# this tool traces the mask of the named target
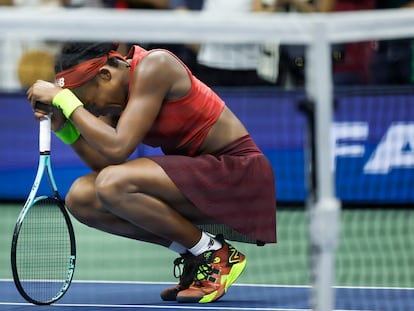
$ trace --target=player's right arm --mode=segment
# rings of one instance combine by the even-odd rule
[[[81,135],[71,146],[74,151],[87,166],[94,171],[98,171],[106,167],[111,164],[108,159],[102,156],[99,152],[92,148]],[[115,125],[116,119],[108,117],[100,117],[100,119],[113,126]]]
[[[53,131],[56,132],[63,128],[68,121],[61,110],[51,105],[47,100],[43,101],[36,100],[33,96],[33,88],[31,88],[27,91],[29,102],[34,113],[34,117],[39,120],[44,117],[50,114],[51,116],[51,126]],[[90,146],[82,136],[80,136],[75,142],[70,145],[75,152],[86,165],[94,171],[98,171],[106,167],[111,164],[104,156]],[[56,92],[56,88],[54,84],[44,81],[38,81],[39,84],[48,96],[53,98]],[[119,117],[116,117],[107,115],[105,116],[99,116],[100,119],[115,128]]]

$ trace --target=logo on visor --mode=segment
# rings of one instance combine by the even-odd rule
[[[59,78],[57,79],[55,84],[60,87],[64,87],[65,83],[64,77]]]

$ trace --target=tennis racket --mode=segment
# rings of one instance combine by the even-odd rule
[[[40,154],[37,172],[31,191],[17,220],[12,240],[11,253],[11,260],[14,283],[22,296],[31,303],[39,305],[46,305],[56,302],[65,294],[71,283],[75,267],[76,253],[75,237],[71,221],[63,201],[60,196],[53,176],[50,158],[51,130],[51,122],[49,116],[40,120],[39,139],[39,150]],[[39,195],[39,187],[43,179],[47,179],[51,190],[51,195]]]

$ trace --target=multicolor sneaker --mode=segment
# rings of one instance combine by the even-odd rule
[[[199,264],[194,255],[187,253],[174,260],[174,276],[179,279],[179,283],[176,285],[169,288],[163,290],[160,294],[162,300],[167,301],[176,301],[176,299],[178,292],[187,289],[193,282],[197,272]],[[181,269],[181,265],[184,267]]]
[[[188,288],[178,291],[176,298],[177,302],[198,303],[209,303],[217,300],[225,294],[230,286],[231,286],[240,275],[246,266],[246,257],[232,246],[224,241],[223,235],[218,235],[216,238],[222,243],[223,247],[218,250],[206,252],[197,257],[199,261],[198,269],[193,282]]]

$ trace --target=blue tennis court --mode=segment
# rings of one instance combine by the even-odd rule
[[[47,310],[147,310],[255,310],[278,311],[303,311],[310,310],[309,300],[310,294],[310,288],[306,286],[245,285],[233,285],[222,299],[212,304],[186,304],[161,301],[158,293],[171,283],[125,282],[115,282],[75,281],[65,296],[57,303],[46,308]],[[337,296],[336,311],[374,310],[385,311],[401,310],[401,306],[406,306],[407,311],[414,307],[414,288],[362,288],[341,287],[336,288]],[[28,310],[44,308],[30,304],[21,298],[12,281],[4,280],[0,282],[1,287],[0,296],[0,310]],[[393,297],[398,297],[398,300],[393,301]],[[373,301],[372,297],[376,297]]]

